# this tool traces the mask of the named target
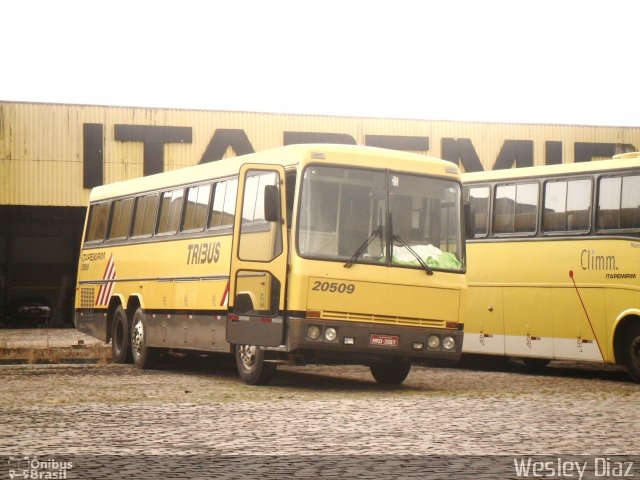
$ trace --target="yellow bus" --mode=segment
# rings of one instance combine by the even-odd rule
[[[463,174],[465,201],[469,201],[474,223],[474,237],[467,242],[468,260],[464,353],[498,355],[522,358],[530,367],[541,367],[555,359],[622,364],[636,382],[640,379],[640,154],[621,154],[610,160]]]
[[[411,153],[367,147],[321,144],[289,146],[98,187],[91,192],[79,262],[75,309],[76,328],[111,344],[116,362],[133,362],[140,368],[151,368],[161,351],[233,352],[241,379],[250,384],[265,384],[272,378],[278,364],[367,364],[379,383],[400,383],[406,378],[412,361],[431,358],[458,359],[462,346],[461,293],[466,286],[461,183],[458,167],[450,162]]]

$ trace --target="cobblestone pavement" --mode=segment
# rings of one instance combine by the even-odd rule
[[[175,358],[155,370],[143,371],[124,365],[26,365],[0,366],[0,457],[32,456],[76,462],[67,478],[144,478],[207,478],[211,477],[280,478],[287,475],[302,478],[445,478],[457,461],[457,471],[471,468],[472,478],[515,478],[512,456],[549,455],[587,455],[592,456],[635,455],[634,477],[640,477],[640,442],[637,431],[640,420],[640,387],[616,369],[593,369],[560,364],[543,374],[527,374],[516,364],[486,365],[469,369],[414,366],[403,386],[389,388],[375,383],[366,367],[282,367],[269,387],[252,387],[242,384],[229,357]],[[498,475],[491,467],[492,458],[503,458],[508,471]],[[0,478],[6,478],[5,468],[0,463]]]

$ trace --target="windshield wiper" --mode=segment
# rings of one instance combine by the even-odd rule
[[[344,268],[350,268],[356,261],[365,251],[368,247],[373,241],[376,237],[380,237],[382,240],[382,234],[383,228],[380,224],[376,229],[372,231],[365,241],[360,245],[356,251],[351,257],[348,262],[344,264]]]
[[[416,259],[427,273],[427,275],[433,275],[433,271],[431,267],[429,267],[425,261],[412,249],[410,245],[405,242],[399,235],[393,234],[392,238],[394,242],[398,242],[401,246],[405,247]]]

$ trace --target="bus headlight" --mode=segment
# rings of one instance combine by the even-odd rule
[[[307,337],[312,340],[317,340],[320,336],[320,329],[318,326],[312,325],[308,327],[307,333]]]
[[[331,327],[330,327],[325,330],[324,336],[326,340],[331,342],[335,340],[337,336],[337,332],[335,328]]]
[[[453,337],[449,336],[445,336],[443,340],[443,348],[446,350],[451,350],[455,348],[455,341]]]
[[[427,344],[429,349],[438,349],[440,345],[440,338],[436,335],[430,335],[428,338]]]

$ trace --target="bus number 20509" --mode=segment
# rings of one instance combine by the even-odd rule
[[[343,293],[350,294],[354,293],[355,289],[355,285],[351,283],[327,282],[319,281],[315,280],[312,289],[314,291],[318,291],[334,293]]]

